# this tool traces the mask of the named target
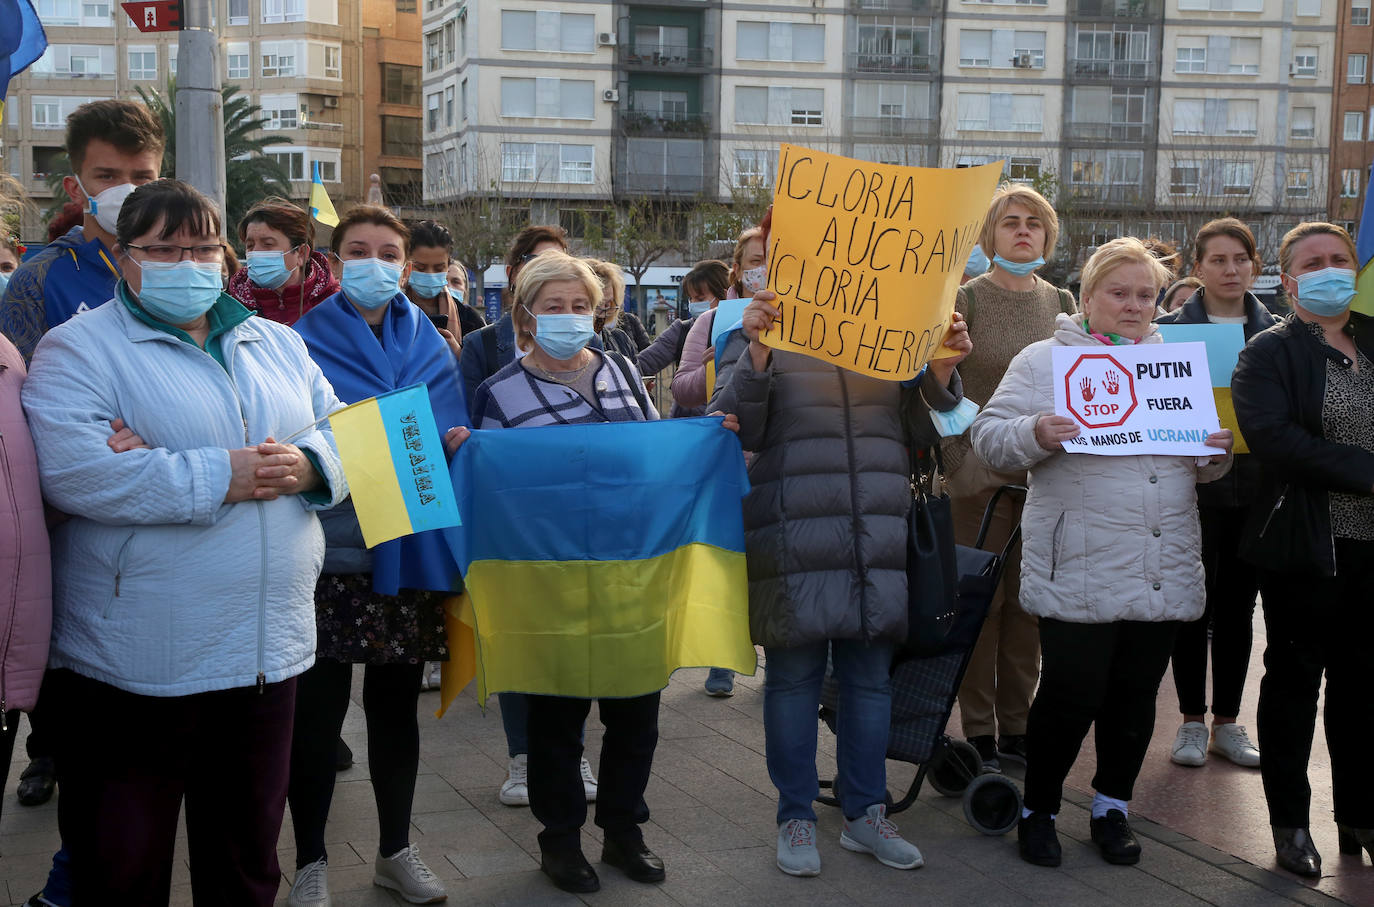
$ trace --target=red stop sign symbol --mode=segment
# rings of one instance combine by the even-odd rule
[[[1089,428],[1104,428],[1122,426],[1137,406],[1137,401],[1133,379],[1129,370],[1120,364],[1112,355],[1105,353],[1088,353],[1081,356],[1068,370],[1065,375],[1066,397],[1070,411],[1080,423]]]

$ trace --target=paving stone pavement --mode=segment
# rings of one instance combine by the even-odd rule
[[[898,872],[838,846],[841,818],[837,810],[819,806],[819,840],[824,869],[820,878],[800,879],[784,876],[774,865],[775,799],[763,759],[762,677],[739,677],[733,699],[710,699],[701,690],[705,670],[680,671],[663,695],[660,745],[647,798],[652,814],[645,840],[666,862],[668,879],[657,887],[632,883],[609,867],[600,866],[601,892],[579,897],[557,892],[538,870],[537,824],[527,809],[506,808],[495,798],[507,765],[504,738],[495,704],[483,715],[469,691],[441,721],[433,717],[438,694],[421,695],[422,756],[411,838],[448,890],[450,904],[728,905],[935,904],[1021,905],[1245,905],[1342,903],[1285,875],[1256,866],[1140,817],[1132,817],[1145,854],[1139,867],[1108,867],[1088,841],[1088,796],[1070,790],[1059,824],[1065,847],[1064,866],[1057,871],[1033,867],[1018,860],[1014,837],[981,836],[966,823],[959,800],[941,797],[927,786],[914,808],[895,818],[904,835],[921,847],[927,865],[918,871]],[[403,900],[372,885],[372,863],[377,838],[361,710],[361,672],[356,672],[353,702],[343,731],[359,762],[340,774],[327,833],[334,907],[393,907]],[[22,808],[14,798],[27,728],[21,728],[0,822],[0,903],[19,904],[42,885],[57,838],[55,802],[39,808]],[[174,872],[173,905],[191,905],[183,835]],[[822,778],[835,773],[834,737],[822,726],[818,767]],[[913,766],[889,761],[889,785],[895,791],[905,790],[915,774]],[[295,862],[288,816],[280,844],[282,866],[289,875]],[[589,820],[583,847],[594,864],[599,853],[599,831]],[[587,730],[588,755],[596,765],[601,729],[593,718]],[[285,878],[278,903],[285,903]]]

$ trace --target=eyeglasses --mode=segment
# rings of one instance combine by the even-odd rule
[[[139,250],[144,253],[147,259],[156,262],[180,262],[189,252],[194,261],[202,263],[218,262],[223,260],[225,247],[223,243],[183,246],[171,244],[158,244],[142,245],[128,244],[126,248]]]

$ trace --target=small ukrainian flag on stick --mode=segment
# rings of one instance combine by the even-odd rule
[[[313,162],[312,185],[310,197],[310,212],[312,217],[319,222],[330,227],[335,227],[339,222],[339,218],[322,182],[319,161]]]

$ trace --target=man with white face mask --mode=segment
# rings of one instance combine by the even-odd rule
[[[69,199],[83,206],[83,222],[43,249],[15,271],[0,303],[0,327],[28,362],[44,332],[77,314],[92,309],[113,298],[115,285],[122,273],[112,251],[117,218],[124,199],[138,186],[159,177],[165,141],[160,123],[140,101],[102,100],[81,105],[68,117],[65,145],[73,173],[62,180]]]

